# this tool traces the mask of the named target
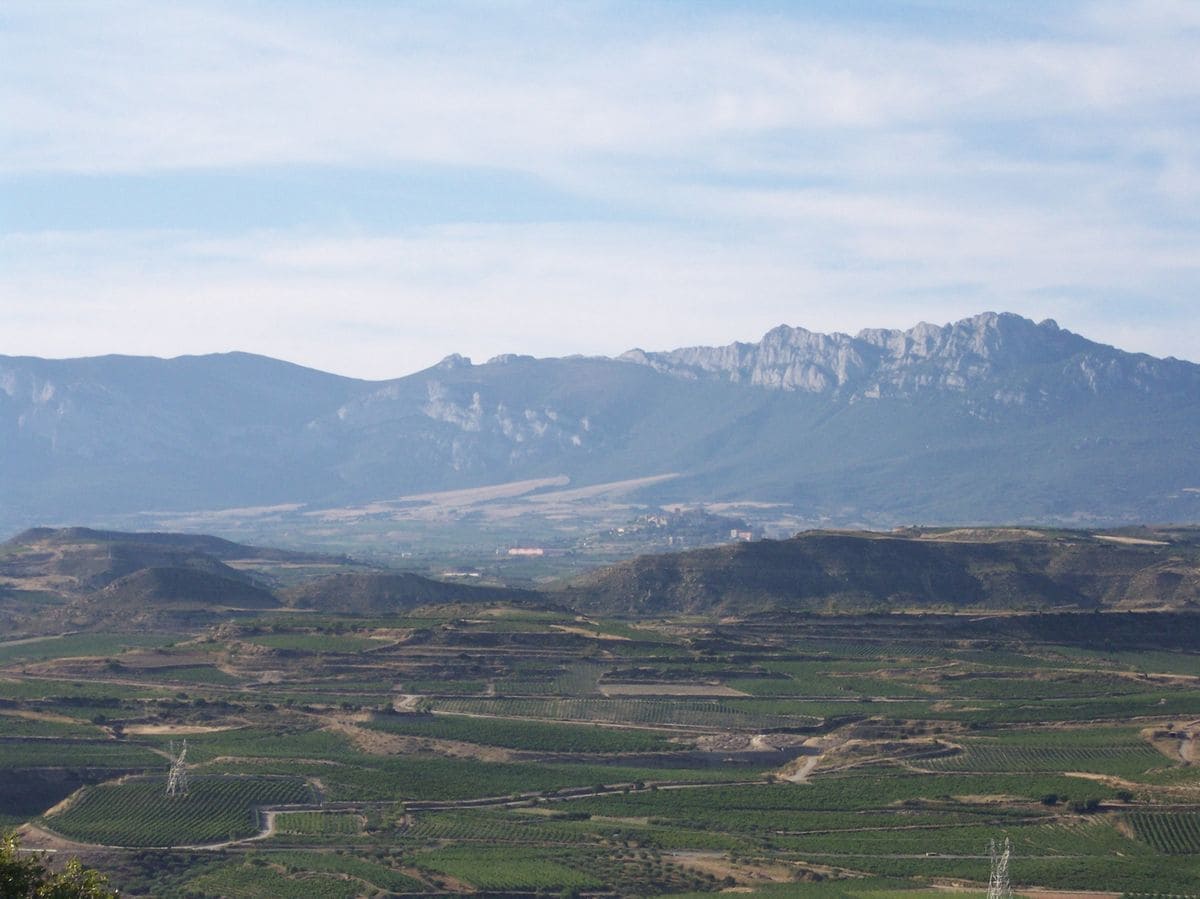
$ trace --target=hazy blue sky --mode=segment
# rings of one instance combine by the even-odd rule
[[[781,321],[822,331],[949,321],[988,309],[1017,311],[1129,349],[1200,360],[1200,2],[737,2],[589,3],[179,2],[13,0],[0,10],[0,353],[61,356],[118,352],[161,355],[247,349],[365,378],[403,375],[448,355],[605,353],[756,338]]]

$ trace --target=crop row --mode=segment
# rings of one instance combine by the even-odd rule
[[[275,821],[277,831],[286,834],[309,835],[351,835],[360,833],[362,829],[362,817],[355,813],[321,812],[284,812],[276,815]]]
[[[728,729],[756,729],[810,725],[819,719],[803,715],[761,713],[753,708],[739,708],[726,702],[711,701],[648,699],[544,699],[503,698],[499,699],[442,699],[435,704],[438,710],[461,713],[493,715],[501,717],[534,718],[569,721],[689,726]]]
[[[444,715],[432,716],[412,716],[378,715],[369,724],[372,728],[392,733],[468,742],[509,748],[551,752],[598,753],[668,750],[678,747],[660,735],[638,731],[591,727],[580,724],[551,724],[540,722]]]
[[[1098,746],[1028,747],[1015,745],[995,746],[984,744],[968,744],[965,753],[924,762],[931,768],[946,770],[1022,772],[1054,772],[1075,771],[1114,774],[1134,775],[1163,765],[1166,761],[1160,753],[1147,745],[1133,745],[1109,747]]]
[[[305,872],[347,875],[389,892],[423,892],[426,888],[423,883],[385,865],[342,853],[289,851],[258,855],[252,855],[249,860],[252,864],[258,859],[268,860],[271,864],[284,867],[288,873]]]
[[[1160,852],[1171,855],[1186,855],[1200,853],[1200,812],[1159,813],[1155,812],[1140,812],[1129,815],[1129,819],[1138,838]]]
[[[520,793],[643,781],[683,780],[715,782],[746,779],[755,775],[743,768],[655,769],[591,764],[505,763],[413,755],[387,757],[362,755],[334,765],[282,759],[222,762],[209,769],[232,773],[290,775],[320,777],[328,801],[451,800],[512,795]]]
[[[710,787],[701,789],[670,790],[583,799],[572,802],[571,808],[596,814],[618,816],[643,816],[666,819],[692,827],[751,832],[771,830],[806,831],[822,827],[811,820],[810,813],[878,809],[894,815],[897,805],[910,802],[917,811],[930,804],[953,813],[978,808],[958,797],[991,796],[1023,796],[1031,805],[1019,811],[1021,816],[1038,815],[1037,798],[1051,793],[1073,798],[1112,796],[1112,788],[1071,778],[1045,775],[866,775],[818,778],[802,786],[787,784]],[[1003,807],[987,806],[992,817],[1003,817]]]
[[[187,883],[188,891],[185,895],[219,896],[225,899],[260,899],[268,896],[274,899],[354,899],[362,895],[362,884],[334,875],[308,875],[294,879],[266,864],[237,863],[224,866],[196,877]]]
[[[46,820],[48,825],[65,836],[84,842],[123,846],[168,846],[206,843],[249,836],[259,828],[256,807],[267,804],[304,802],[313,800],[312,790],[302,780],[295,778],[206,777],[193,777],[187,795],[167,797],[164,777],[148,777],[90,787],[63,811]]]
[[[85,767],[127,769],[159,768],[165,765],[164,759],[142,746],[109,740],[63,739],[0,739],[0,769],[44,767]]]
[[[423,868],[442,872],[466,881],[481,889],[490,890],[524,890],[548,888],[594,888],[602,886],[604,882],[590,874],[560,862],[562,851],[528,850],[510,847],[472,847],[441,848],[416,857],[417,864]]]
[[[443,840],[514,844],[582,844],[598,842],[598,835],[585,829],[526,816],[526,820],[516,820],[510,816],[498,816],[484,812],[467,813],[419,814],[406,834],[414,840]]]

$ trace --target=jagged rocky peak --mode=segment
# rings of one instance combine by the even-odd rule
[[[687,378],[715,377],[774,389],[873,397],[931,388],[959,390],[986,379],[1033,364],[1062,361],[1090,350],[1107,350],[1061,328],[1052,319],[1037,323],[1014,314],[988,312],[944,326],[922,323],[908,330],[867,329],[854,336],[841,333],[824,334],[782,324],[771,330],[757,343],[735,343],[722,347],[689,347],[659,354],[633,350],[620,357],[624,361],[651,366],[657,370]]]
[[[435,368],[441,370],[452,370],[462,368],[472,368],[472,360],[469,358],[457,353],[451,353],[436,364]]]

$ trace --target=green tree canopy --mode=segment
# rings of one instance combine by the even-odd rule
[[[16,832],[7,832],[0,836],[0,896],[4,899],[112,899],[119,894],[107,887],[107,878],[95,870],[87,869],[76,859],[71,860],[60,872],[52,872],[41,855],[21,852]]]

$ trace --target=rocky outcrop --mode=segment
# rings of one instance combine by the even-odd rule
[[[688,379],[715,378],[777,390],[824,394],[850,399],[912,396],[931,391],[965,392],[977,388],[990,388],[991,398],[1006,406],[1040,400],[1054,375],[1053,389],[1096,393],[1115,386],[1149,390],[1159,384],[1183,378],[1200,387],[1200,366],[1127,353],[1088,340],[1061,328],[1052,320],[1036,323],[1013,314],[990,312],[942,326],[923,323],[908,330],[867,329],[856,335],[822,334],[784,325],[771,330],[757,343],[735,343],[722,347],[693,347],[658,353],[634,350],[621,355],[621,360],[649,366],[661,372]]]

